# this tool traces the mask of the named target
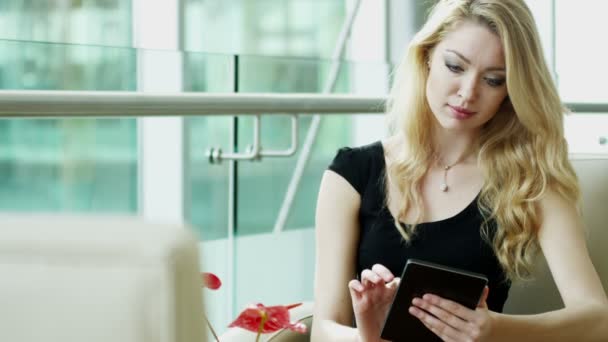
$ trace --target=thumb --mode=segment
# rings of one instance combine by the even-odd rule
[[[401,279],[399,277],[395,277],[392,281],[386,284],[389,287],[393,288],[397,288],[399,286]]]
[[[487,302],[486,303],[489,293],[489,287],[487,286],[484,287],[480,300],[478,304],[478,308],[481,308],[488,309]]]
[[[399,286],[400,282],[400,278],[395,277],[392,281],[391,281],[385,284],[385,288],[391,291],[391,292],[396,291]]]

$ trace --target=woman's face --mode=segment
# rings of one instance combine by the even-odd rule
[[[445,129],[459,131],[476,131],[495,115],[507,95],[505,63],[502,45],[499,37],[483,26],[468,21],[454,28],[433,50],[429,62],[430,71],[427,81],[426,94],[429,105],[439,125]]]

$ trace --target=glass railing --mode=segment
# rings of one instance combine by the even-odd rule
[[[184,175],[183,184],[185,219],[201,237],[202,268],[220,275],[226,285],[219,291],[205,293],[209,317],[217,327],[224,327],[238,310],[253,302],[277,304],[312,300],[314,256],[314,209],[321,176],[338,148],[358,142],[357,138],[365,127],[356,115],[324,115],[284,228],[280,234],[274,234],[273,230],[312,118],[311,112],[298,117],[299,149],[292,157],[235,162],[236,173],[231,172],[231,161],[211,164],[206,152],[213,146],[228,152],[244,152],[253,141],[253,116],[200,115],[183,116]],[[0,80],[0,90],[137,91],[141,94],[252,93],[320,93],[334,64],[331,60],[234,55],[29,42],[0,41]],[[125,116],[75,117],[78,113],[46,118],[7,118],[0,120],[0,160],[4,176],[0,190],[0,211],[140,214],[142,198],[146,193],[141,184],[141,139],[138,115],[131,111]],[[381,63],[355,63],[343,60],[333,93],[380,97],[385,93],[390,67]],[[290,145],[291,123],[289,115],[266,115],[262,112],[260,145],[265,149],[282,150]],[[229,198],[234,198],[235,214],[230,212]],[[158,132],[158,141],[173,139]]]
[[[52,118],[46,119],[0,119],[0,167],[3,176],[0,182],[0,207],[3,211],[84,212],[135,213],[137,209],[137,133],[136,120],[131,118]],[[5,40],[0,40],[0,90],[100,90],[131,91],[136,89],[136,53],[134,49]]]

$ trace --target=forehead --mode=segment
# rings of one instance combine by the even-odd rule
[[[472,64],[482,67],[504,67],[504,53],[502,43],[498,36],[483,25],[471,22],[465,22],[452,29],[437,46],[435,51],[443,54],[447,50],[452,50],[458,52],[471,61]]]

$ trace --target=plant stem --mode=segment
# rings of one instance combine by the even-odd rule
[[[219,342],[219,339],[211,324],[206,316],[206,315],[203,314],[203,316],[212,334],[217,342]]]
[[[258,328],[258,333],[256,337],[256,342],[259,342],[259,339],[263,331],[264,325],[266,322],[268,318],[268,317],[265,311],[260,311],[261,319],[260,324]]]

